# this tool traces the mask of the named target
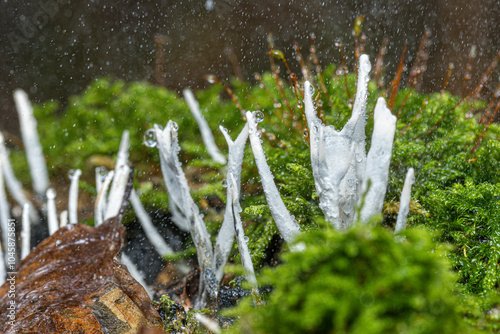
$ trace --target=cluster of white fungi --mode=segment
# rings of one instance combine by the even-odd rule
[[[263,117],[262,112],[246,112],[247,123],[234,141],[222,126],[220,128],[228,144],[228,158],[222,155],[216,145],[211,131],[191,91],[186,88],[184,95],[190,109],[199,126],[207,151],[213,160],[221,164],[227,164],[227,205],[222,224],[213,246],[202,216],[191,196],[188,183],[179,160],[178,125],[169,120],[164,128],[156,124],[147,133],[147,145],[157,147],[164,179],[169,195],[169,204],[173,222],[180,228],[190,233],[196,247],[200,270],[199,291],[195,308],[203,308],[209,300],[215,299],[236,236],[243,267],[248,281],[257,294],[257,282],[240,215],[242,209],[239,202],[240,197],[241,171],[245,145],[249,137],[251,147],[268,205],[279,232],[287,243],[291,243],[300,231],[300,227],[284,205],[265,157],[257,124]],[[360,56],[357,91],[351,118],[341,130],[325,124],[318,118],[313,102],[314,91],[310,82],[304,82],[304,106],[310,140],[311,164],[320,206],[327,220],[338,230],[346,230],[357,221],[366,222],[382,212],[387,183],[396,123],[396,118],[386,106],[384,98],[379,98],[374,111],[374,126],[370,150],[366,153],[366,110],[367,88],[371,66],[367,55]],[[55,202],[56,192],[49,187],[49,180],[45,161],[36,128],[36,121],[26,93],[17,90],[14,95],[20,119],[22,135],[33,184],[33,190],[37,197],[46,204],[44,208],[51,234],[64,225],[77,223],[78,181],[82,171],[78,170],[70,172],[71,183],[68,200],[68,210],[57,215]],[[96,183],[97,195],[94,212],[95,226],[116,215],[122,204],[130,172],[128,159],[129,133],[124,130],[114,171],[96,168]],[[7,244],[10,210],[5,191],[6,187],[11,196],[23,209],[21,250],[21,259],[30,252],[30,224],[38,224],[40,220],[37,212],[14,175],[2,135],[0,137],[0,218],[3,245]],[[138,195],[133,188],[129,200],[149,240],[161,256],[173,251],[156,230],[141,203]],[[405,229],[414,175],[413,169],[409,169],[402,192],[399,212],[395,233]],[[123,254],[122,259],[136,279],[148,290],[141,274],[130,259]],[[0,246],[0,283],[5,277],[4,255]],[[296,245],[291,249],[300,250],[300,246]]]

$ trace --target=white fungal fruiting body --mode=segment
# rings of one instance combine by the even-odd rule
[[[250,252],[248,248],[248,240],[245,236],[242,222],[239,213],[240,209],[239,208],[239,195],[238,186],[232,174],[228,174],[228,188],[231,193],[231,197],[228,201],[227,206],[232,206],[232,211],[234,223],[234,227],[242,264],[248,282],[256,292],[257,288],[257,282],[251,257]]]
[[[218,323],[205,315],[201,313],[195,313],[195,317],[197,321],[198,321],[207,329],[212,333],[217,334],[221,334],[222,332],[220,327]]]
[[[195,303],[195,309],[204,307],[208,298],[215,299],[217,295],[220,282],[224,274],[224,268],[227,262],[234,241],[236,220],[235,216],[242,210],[239,204],[239,194],[244,147],[248,137],[249,129],[247,124],[242,130],[235,141],[232,140],[225,129],[220,127],[227,141],[229,149],[228,162],[228,184],[230,179],[231,184],[228,188],[227,195],[227,204],[223,222],[213,249],[209,234],[197,207],[191,197],[186,178],[178,158],[180,148],[177,141],[177,125],[170,120],[164,130],[157,125],[154,126],[160,157],[161,166],[169,196],[170,210],[177,221],[187,224],[197,250],[198,260],[201,275],[200,280],[199,294]],[[249,264],[248,256],[245,256],[245,263]]]
[[[226,163],[226,159],[220,152],[216,144],[214,139],[213,134],[207,122],[203,116],[200,110],[199,105],[190,89],[186,88],[183,92],[186,101],[192,114],[196,121],[200,130],[201,135],[207,151],[213,160],[219,163],[224,164]]]
[[[68,210],[64,210],[60,213],[60,217],[59,226],[61,228],[67,225],[68,225]]]
[[[24,259],[30,253],[31,247],[31,228],[29,215],[30,209],[29,204],[25,204],[23,207],[22,221],[21,242],[21,259]]]
[[[224,269],[234,242],[235,231],[234,226],[234,217],[233,210],[242,211],[237,197],[233,202],[232,195],[232,188],[228,186],[227,193],[227,204],[223,222],[216,240],[214,248],[214,265],[216,272],[216,278],[219,283],[224,275]],[[243,159],[245,145],[248,137],[248,125],[245,125],[235,141],[232,141],[226,129],[221,126],[220,129],[226,139],[229,148],[228,161],[228,169],[226,183],[229,186],[229,174],[234,180],[236,191],[239,195],[241,180],[241,170]]]
[[[274,178],[268,165],[266,159],[260,140],[254,115],[251,111],[246,113],[247,122],[249,129],[249,136],[252,149],[256,164],[257,165],[263,188],[272,216],[280,233],[286,242],[291,242],[298,233],[300,233],[300,228],[285,206],[282,200],[278,190],[274,182]]]
[[[0,285],[3,285],[5,281],[6,277],[6,269],[3,250],[2,251],[2,247],[0,247]]]
[[[145,290],[149,296],[151,299],[152,297],[152,292],[150,288],[146,283],[143,278],[144,276],[130,258],[123,252],[122,251],[121,259],[121,263],[126,266],[130,274]]]
[[[360,59],[356,97],[351,118],[340,131],[331,126],[325,126],[317,116],[313,101],[313,89],[310,83],[306,81],[304,87],[304,107],[309,129],[310,140],[311,162],[320,206],[327,220],[338,230],[344,230],[352,226],[356,218],[354,209],[359,203],[361,195],[367,188],[367,183],[372,184],[366,195],[364,204],[361,210],[360,221],[366,221],[375,214],[381,213],[387,185],[388,173],[392,150],[396,119],[387,107],[383,98],[379,98],[375,110],[375,120],[370,151],[367,156],[365,140],[367,87],[371,68],[368,56],[361,54]]]
[[[130,176],[131,170],[128,165],[122,165],[119,169],[115,169],[113,180],[109,193],[107,203],[106,211],[104,215],[104,221],[117,216],[122,208],[125,195]]]
[[[132,188],[129,200],[144,231],[148,239],[159,254],[163,256],[164,255],[171,254],[173,251],[161,236],[154,226],[149,216],[144,208],[136,191]],[[130,142],[129,135],[129,131],[125,130],[123,133],[118,152],[115,169],[120,169],[128,166]],[[115,184],[115,178],[112,183]]]
[[[337,130],[332,126],[325,126],[317,116],[313,103],[313,88],[307,80],[304,85],[304,109],[309,128],[311,161],[316,187],[320,201],[320,206],[326,218],[337,230],[344,230],[351,226],[354,220],[354,208],[359,198],[361,181],[366,161],[365,144],[366,109],[367,87],[371,65],[366,55],[361,55],[358,77],[358,87],[351,117],[341,131]]]
[[[114,171],[110,171],[106,176],[103,182],[99,191],[95,202],[94,217],[94,226],[99,226],[104,220],[104,218],[108,201],[107,200],[107,195],[109,187],[114,177]]]
[[[68,204],[69,222],[70,224],[74,224],[78,223],[78,183],[82,172],[79,168],[71,173],[70,178],[71,182],[70,187]]]
[[[14,92],[14,97],[19,117],[22,137],[26,152],[26,155],[32,180],[33,189],[40,198],[44,198],[47,189],[49,185],[49,178],[45,160],[37,131],[37,123],[33,114],[33,110],[27,94],[19,89]]]
[[[56,193],[54,189],[50,188],[46,190],[47,208],[47,218],[48,222],[49,234],[51,235],[55,233],[59,227],[59,223],[58,223],[56,206],[55,201]]]
[[[415,180],[414,169],[410,168],[407,173],[406,176],[402,192],[400,198],[400,206],[397,220],[395,229],[395,233],[398,233],[402,231],[406,228],[406,222],[410,207],[411,193],[411,189],[413,184]]]
[[[210,236],[197,207],[194,202],[190,194],[187,180],[181,166],[178,156],[180,149],[178,144],[177,133],[178,127],[175,122],[169,121],[164,130],[155,124],[154,128],[156,136],[162,170],[166,186],[168,191],[171,204],[176,207],[177,213],[182,216],[182,219],[188,223],[190,233],[197,250],[198,263],[200,267],[200,291],[198,307],[203,307],[208,294],[211,298],[215,298],[217,293],[217,287],[213,287],[210,277],[214,275],[212,263],[213,255],[213,251]]]
[[[0,224],[1,228],[2,240],[4,247],[6,248],[8,244],[9,227],[10,215],[10,208],[5,191],[4,182],[4,177],[2,172],[1,174],[2,168],[2,161],[0,161]],[[1,244],[0,247],[1,249]]]
[[[1,173],[3,173],[5,185],[13,199],[21,206],[24,207],[27,203],[30,208],[29,213],[31,221],[38,224],[39,218],[37,212],[33,209],[34,207],[32,203],[27,199],[22,188],[22,184],[16,177],[13,171],[12,166],[9,159],[9,154],[5,146],[4,137],[0,132],[0,159],[2,166]]]
[[[141,203],[136,191],[132,189],[129,200],[144,231],[148,239],[158,253],[163,256],[169,254],[174,253],[170,247],[157,231],[152,222],[149,216]]]
[[[374,113],[374,128],[372,138],[371,147],[367,157],[365,175],[363,181],[362,192],[367,191],[364,203],[359,217],[362,222],[366,222],[373,216],[381,213],[387,188],[389,169],[392,153],[392,149],[396,125],[396,118],[386,106],[385,98],[380,97],[377,101]],[[367,186],[369,179],[371,184],[368,191]]]

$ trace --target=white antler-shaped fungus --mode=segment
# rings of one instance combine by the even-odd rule
[[[357,92],[351,118],[340,131],[331,126],[324,125],[318,117],[313,102],[313,89],[310,83],[306,81],[304,87],[304,107],[309,129],[311,157],[311,161],[316,188],[319,198],[319,204],[324,213],[327,220],[338,230],[344,230],[353,225],[355,218],[354,207],[359,204],[361,194],[367,189],[368,179],[371,185],[367,192],[364,205],[361,209],[361,221],[366,221],[372,216],[381,212],[387,186],[388,172],[392,150],[396,119],[387,108],[383,98],[379,98],[375,110],[375,122],[370,151],[367,156],[365,140],[367,88],[371,66],[367,55],[360,55]]]
[[[274,182],[274,178],[266,161],[266,158],[260,140],[260,136],[257,129],[257,123],[253,112],[246,112],[247,123],[249,128],[249,136],[252,149],[255,160],[259,173],[266,198],[273,218],[280,233],[287,243],[291,242],[298,233],[300,233],[300,228],[293,217],[290,214],[282,200],[278,190]]]
[[[217,281],[220,282],[224,274],[224,268],[227,262],[234,240],[235,233],[234,226],[234,216],[233,214],[234,206],[236,206],[237,210],[241,210],[238,199],[233,205],[232,194],[232,188],[230,187],[229,174],[234,178],[235,185],[237,193],[239,194],[241,179],[241,168],[243,160],[244,150],[248,135],[248,125],[245,125],[235,141],[232,141],[226,129],[220,126],[220,129],[226,139],[229,148],[228,161],[228,169],[226,183],[228,185],[227,192],[227,204],[223,222],[216,240],[214,251],[214,257]]]

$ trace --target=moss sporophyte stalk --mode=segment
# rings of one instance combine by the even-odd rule
[[[252,293],[227,315],[237,320],[231,331],[254,333],[317,333],[321,332],[378,333],[397,332],[420,333],[449,333],[498,330],[499,321],[496,310],[498,281],[500,201],[498,167],[500,163],[500,127],[492,121],[498,107],[475,98],[476,93],[461,98],[444,91],[423,95],[416,88],[421,75],[411,72],[407,87],[401,87],[404,57],[392,82],[385,88],[380,84],[383,73],[377,58],[372,72],[377,81],[370,81],[371,61],[357,49],[358,74],[347,71],[347,65],[320,67],[312,45],[309,66],[300,53],[302,81],[292,72],[283,51],[270,48],[272,72],[256,75],[256,85],[234,79],[228,85],[212,75],[207,79],[212,85],[198,92],[184,91],[184,99],[172,91],[140,82],[127,83],[107,78],[95,80],[81,95],[73,97],[64,112],[56,115],[57,101],[33,106],[43,155],[37,153],[32,126],[22,130],[26,153],[39,160],[27,159],[23,151],[0,141],[1,171],[13,203],[25,208],[23,240],[29,239],[29,223],[47,218],[52,235],[63,223],[83,222],[96,226],[119,214],[127,225],[137,218],[155,252],[174,262],[171,266],[195,287],[191,290],[180,283],[169,291],[175,302],[165,296],[159,298],[166,330],[199,331],[194,315],[183,308],[207,309],[208,313],[220,315],[221,292],[233,270],[245,276]],[[176,254],[151,217],[154,212],[169,212],[169,223],[191,237]],[[158,287],[148,285],[132,260],[125,255],[122,260],[152,297]],[[66,175],[72,169],[70,189],[62,187],[56,175]],[[21,111],[30,109],[24,93],[15,93]],[[123,198],[129,198],[133,211],[123,211]],[[356,39],[361,39],[362,17],[355,27]],[[44,180],[44,155],[52,188]],[[484,108],[487,122],[471,112]],[[36,197],[24,195],[31,184]],[[38,211],[38,200],[45,204],[47,211]],[[226,268],[227,263],[241,265],[242,269]],[[283,62],[286,79],[277,69]],[[188,266],[195,257],[198,270]]]

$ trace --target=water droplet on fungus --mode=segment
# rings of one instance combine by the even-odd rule
[[[255,111],[257,112],[254,112],[254,116],[256,123],[259,123],[263,121],[264,120],[264,116],[263,112],[259,111]]]
[[[143,144],[148,147],[156,147],[157,143],[156,134],[154,129],[152,128],[150,129],[148,129],[144,134],[144,139]]]
[[[172,124],[172,128],[174,131],[178,131],[179,127],[177,123],[173,121],[170,123]]]

